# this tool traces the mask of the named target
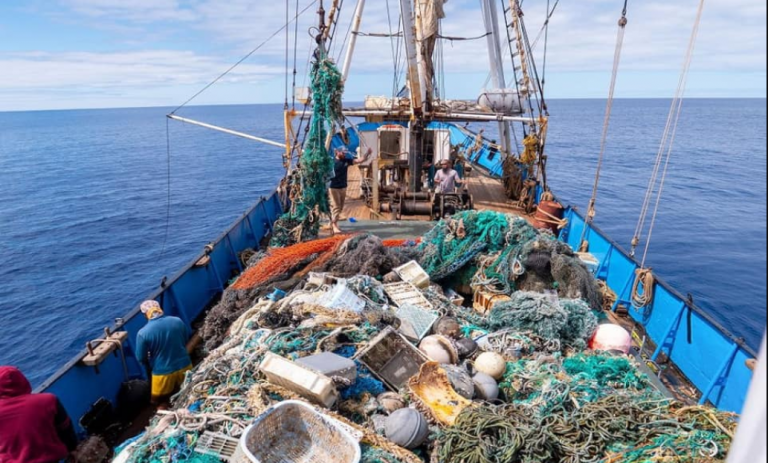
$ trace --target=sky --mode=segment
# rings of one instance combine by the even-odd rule
[[[177,106],[286,24],[286,2],[290,7],[289,19],[296,15],[296,0],[267,0],[0,0],[0,111],[124,107]],[[762,0],[707,0],[687,92],[688,97],[766,97],[766,2]],[[549,98],[606,98],[623,0],[561,0],[550,23],[546,72],[546,92]],[[616,95],[620,98],[669,98],[675,91],[699,0],[629,0],[629,19]],[[304,86],[317,0],[298,0],[299,11],[309,7],[286,32],[280,33],[225,78],[194,100],[194,104],[282,103],[286,97],[286,40],[289,44],[288,67],[292,73],[296,40],[297,86]],[[391,95],[396,86],[392,39],[360,36],[345,95],[347,101],[362,101],[366,95]],[[443,43],[446,96],[456,99],[476,99],[488,79],[488,57],[485,39]],[[448,0],[442,28],[444,36],[477,37],[484,33],[478,0]],[[386,33],[398,30],[398,0],[368,0],[361,30],[366,33]],[[541,30],[546,14],[547,0],[525,0],[522,5],[532,42]],[[346,0],[332,52],[340,62],[355,0]],[[540,62],[544,60],[544,39],[534,49]]]

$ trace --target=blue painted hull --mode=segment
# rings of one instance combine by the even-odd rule
[[[642,311],[631,310],[632,317],[644,326],[649,336],[659,347],[657,355],[664,351],[702,394],[702,401],[709,401],[720,409],[741,413],[753,373],[746,366],[746,360],[756,357],[755,353],[726,331],[696,306],[685,302],[681,294],[659,279],[653,306]],[[210,263],[205,266],[195,265],[204,255],[197,256],[194,260],[148,298],[161,301],[167,312],[190,323],[200,316],[221,293],[230,279],[242,270],[238,255],[245,248],[258,248],[261,240],[270,232],[272,225],[283,211],[278,193],[261,199],[213,243]],[[103,398],[115,403],[120,386],[125,379],[122,361],[118,354],[111,356],[96,369],[81,364],[85,351],[69,362],[38,389],[58,396],[71,416],[77,421],[98,399]],[[600,261],[598,276],[619,294],[620,302],[628,299],[637,263],[620,247],[596,227],[590,227],[587,233],[591,251]],[[138,330],[146,323],[137,306],[115,327],[128,332],[125,359],[130,377],[140,377],[144,374],[132,351]],[[568,225],[562,232],[561,239],[576,249],[585,223],[583,218],[574,208],[567,208]],[[493,176],[500,177],[502,172],[502,157],[489,158],[490,151],[486,145],[472,161]],[[429,128],[445,128],[451,131],[451,143],[467,148],[474,145],[475,137],[469,132],[454,125],[433,122]]]

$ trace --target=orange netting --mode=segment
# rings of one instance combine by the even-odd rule
[[[384,246],[390,248],[399,247],[403,247],[410,244],[410,243],[414,243],[418,244],[421,242],[421,238],[416,239],[391,239],[383,240],[382,242]]]
[[[352,236],[350,235],[338,235],[333,237],[305,242],[288,247],[269,250],[267,256],[256,265],[246,270],[230,288],[237,290],[251,289],[263,284],[278,276],[287,274],[304,260],[315,254],[323,254],[303,270],[307,272],[328,261],[343,242]]]

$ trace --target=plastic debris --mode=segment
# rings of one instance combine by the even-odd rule
[[[267,353],[259,368],[272,384],[285,388],[328,408],[332,407],[338,398],[338,393],[331,378],[290,361],[272,353]]]
[[[305,463],[307,455],[335,463],[357,448],[362,463],[523,463],[535,461],[599,462],[698,461],[722,462],[729,449],[737,417],[707,407],[689,406],[662,396],[628,356],[586,350],[589,340],[595,349],[628,345],[625,331],[620,342],[603,343],[596,313],[602,308],[594,274],[567,245],[535,230],[520,218],[491,212],[469,212],[438,223],[423,239],[383,241],[370,235],[343,236],[250,254],[246,270],[208,314],[203,330],[209,355],[190,372],[170,411],[159,411],[145,433],[117,449],[122,463],[214,463],[221,458],[199,453],[210,447],[230,451],[232,442],[253,440],[252,426],[277,406],[297,400],[316,415],[289,414],[291,422],[268,422],[273,432],[259,433],[250,446],[273,453],[247,456],[243,445],[238,446],[246,461]],[[421,289],[407,282],[383,285],[382,278],[411,260],[419,263],[433,282]],[[306,418],[354,436],[348,445],[304,423]],[[455,366],[432,362],[416,345],[421,338],[430,356]],[[300,454],[278,455],[287,443]],[[478,308],[462,306],[464,297],[471,298]]]
[[[394,412],[386,419],[385,428],[386,437],[394,443],[408,449],[413,449],[422,445],[426,440],[429,434],[429,430],[427,421],[419,411],[408,408],[404,408]]]

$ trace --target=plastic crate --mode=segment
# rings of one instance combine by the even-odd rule
[[[390,299],[399,307],[401,307],[407,304],[414,305],[426,310],[432,310],[433,306],[424,296],[419,289],[412,284],[407,282],[398,282],[384,285],[384,289]]]
[[[391,327],[387,327],[362,350],[355,357],[368,368],[374,376],[383,382],[393,391],[398,391],[405,386],[410,378],[419,373],[421,366],[428,361],[427,357]]]
[[[589,269],[591,273],[596,274],[599,268],[600,264],[599,260],[591,253],[577,252],[576,254],[584,265]]]
[[[416,261],[411,261],[393,270],[400,276],[403,281],[408,282],[419,288],[424,289],[430,286],[430,277]]]
[[[240,440],[240,446],[250,462],[259,463],[358,463],[362,457],[358,440],[347,427],[335,420],[316,411],[313,407],[298,401],[284,401],[267,410],[255,420],[253,424],[247,428]]]
[[[280,386],[294,392],[311,401],[328,408],[332,407],[338,398],[338,393],[332,380],[323,374],[318,373],[273,353],[267,352],[259,368],[267,378],[270,383]]]
[[[359,313],[363,311],[366,303],[353,292],[343,283],[338,283],[329,291],[322,296],[318,302],[321,305],[330,309],[344,309]]]
[[[237,458],[237,453],[239,444],[239,440],[222,434],[206,431],[200,437],[195,446],[194,451],[200,454],[214,456],[226,462],[240,463]]]
[[[417,342],[424,338],[431,330],[433,325],[438,320],[439,315],[431,311],[425,310],[417,306],[409,304],[405,304],[396,310],[396,315],[401,321],[401,325],[399,331],[409,340],[413,342]]]

